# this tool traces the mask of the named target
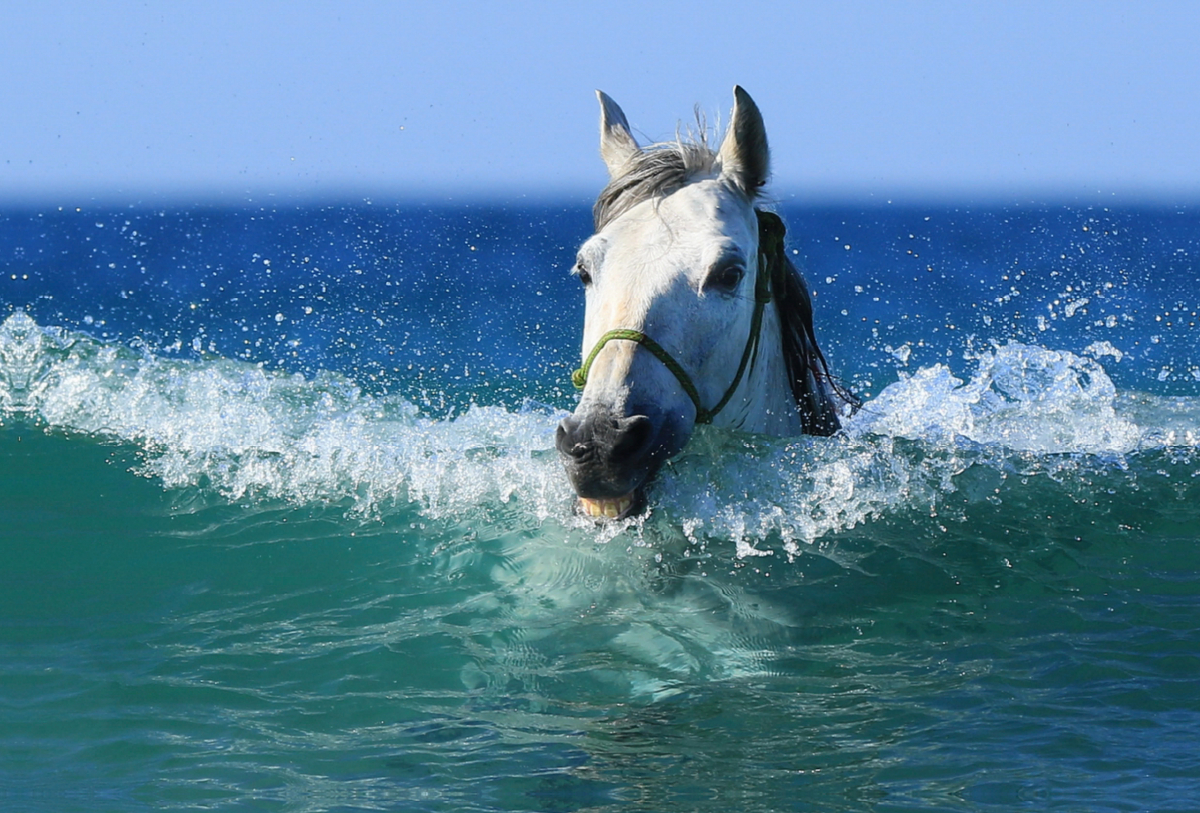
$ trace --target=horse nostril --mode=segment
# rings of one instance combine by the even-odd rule
[[[615,440],[612,449],[613,458],[635,458],[643,453],[650,440],[653,433],[653,423],[648,417],[639,415],[619,420]]]
[[[655,434],[654,422],[645,415],[636,415],[625,418],[578,418],[570,415],[561,421],[556,431],[556,447],[563,456],[581,465],[597,454],[605,459],[630,463],[637,461],[647,454]]]
[[[581,438],[581,422],[573,416],[569,416],[561,421],[556,431],[556,447],[561,454],[577,459],[582,459],[593,449],[594,445]]]

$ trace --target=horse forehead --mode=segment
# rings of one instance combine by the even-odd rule
[[[610,225],[612,244],[619,252],[640,255],[644,260],[675,255],[696,255],[715,245],[733,243],[746,246],[753,238],[755,221],[751,205],[726,185],[715,181],[703,181],[691,184],[663,198],[641,203]]]
[[[681,221],[693,223],[698,227],[724,231],[730,228],[744,225],[747,218],[752,216],[752,206],[742,195],[736,192],[726,184],[712,179],[689,184],[661,200],[659,208],[664,217],[674,217]]]

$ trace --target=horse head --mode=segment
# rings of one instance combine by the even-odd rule
[[[827,434],[838,428],[824,361],[811,338],[811,306],[805,285],[782,251],[782,223],[774,215],[756,210],[755,203],[768,175],[769,155],[763,118],[750,96],[738,86],[730,120],[719,149],[714,152],[701,139],[639,147],[621,110],[607,95],[598,92],[601,107],[600,150],[611,179],[594,206],[595,234],[579,249],[575,272],[585,289],[584,363],[573,378],[583,391],[577,409],[559,425],[556,444],[585,513],[600,517],[624,516],[638,504],[638,491],[664,462],[684,447],[698,422],[782,435],[813,431]],[[789,337],[804,344],[805,358],[790,358],[785,348]],[[815,401],[819,417],[807,416],[799,395]]]

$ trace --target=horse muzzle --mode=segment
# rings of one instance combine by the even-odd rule
[[[681,449],[686,439],[666,421],[645,415],[618,416],[606,410],[570,415],[559,423],[556,438],[556,446],[562,458],[569,479],[580,500],[580,508],[584,513],[597,518],[614,519],[629,515],[642,506],[639,490],[653,475],[664,461]]]

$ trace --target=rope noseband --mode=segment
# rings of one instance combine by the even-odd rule
[[[739,385],[759,346],[763,314],[766,304],[773,300],[773,290],[783,291],[781,283],[774,278],[783,273],[786,266],[783,260],[785,227],[780,218],[773,213],[755,209],[758,221],[759,250],[758,267],[755,284],[755,303],[750,330],[736,375],[723,396],[713,408],[707,409],[703,406],[697,389],[685,369],[659,344],[643,332],[625,328],[614,329],[603,334],[589,353],[581,368],[574,371],[571,378],[576,388],[583,389],[593,362],[603,347],[611,340],[623,340],[637,343],[657,358],[675,377],[696,408],[695,424],[708,424],[728,403]]]

